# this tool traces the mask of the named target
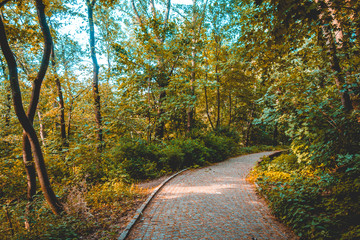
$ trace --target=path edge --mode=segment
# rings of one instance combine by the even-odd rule
[[[178,175],[185,171],[189,169],[190,168],[186,168],[172,175],[161,183],[152,193],[147,199],[136,212],[136,213],[132,219],[121,234],[118,239],[119,240],[125,240],[128,235],[130,231],[142,214],[145,209],[149,204],[150,202],[158,192],[162,189],[165,184]]]

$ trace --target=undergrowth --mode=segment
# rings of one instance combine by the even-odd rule
[[[336,161],[336,167],[332,168],[326,167],[322,165],[316,167],[300,162],[294,154],[284,154],[274,159],[264,158],[255,168],[251,174],[259,186],[259,190],[267,199],[275,215],[282,221],[292,227],[297,235],[302,239],[360,239],[360,170],[360,154],[348,155],[338,155]]]
[[[0,239],[80,239],[112,239],[117,237],[126,224],[121,217],[132,213],[147,195],[144,191],[135,187],[134,183],[139,181],[156,178],[189,167],[199,167],[222,161],[231,156],[274,149],[266,146],[240,147],[237,135],[229,131],[224,130],[216,132],[197,133],[187,138],[174,139],[165,141],[148,143],[142,140],[121,138],[116,145],[108,146],[100,155],[91,151],[92,145],[79,143],[75,148],[70,148],[67,152],[56,155],[45,152],[53,187],[59,198],[64,205],[65,211],[63,215],[59,216],[53,215],[43,197],[40,190],[31,204],[31,208],[27,211],[26,189],[26,182],[24,178],[12,176],[15,171],[24,177],[21,155],[0,162],[0,168],[4,170],[0,176],[0,203],[2,207],[0,214]],[[26,221],[30,223],[31,229],[24,228]]]

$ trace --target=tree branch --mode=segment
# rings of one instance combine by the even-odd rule
[[[165,17],[164,23],[168,23],[167,22],[169,18],[170,9],[171,5],[171,0],[168,0],[167,3]]]
[[[141,18],[139,14],[135,5],[134,0],[131,0],[131,4],[135,14],[138,22],[140,26],[143,26],[143,23]]]
[[[0,2],[0,8],[4,6],[4,5],[10,1],[12,0],[2,0],[4,1]]]
[[[155,7],[154,0],[150,0],[150,8],[153,15],[153,18],[156,19],[156,11]]]

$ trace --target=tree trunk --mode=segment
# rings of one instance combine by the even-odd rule
[[[8,127],[10,126],[10,122],[11,104],[11,97],[10,90],[9,86],[5,86],[6,94],[6,100],[5,107],[6,105],[5,122],[5,126]],[[2,59],[0,57],[1,65],[3,75],[6,82],[7,79],[6,67]]]
[[[18,73],[16,60],[9,46],[2,19],[0,17],[0,43],[3,54],[4,55],[8,65],[14,109],[19,121],[23,128],[30,143],[32,152],[34,156],[36,170],[43,193],[54,214],[60,214],[63,210],[62,206],[58,200],[51,187],[42,153],[41,147],[31,121],[34,117],[40,93],[41,84],[44,77],[49,63],[49,59],[51,51],[52,41],[51,35],[47,24],[44,11],[45,7],[42,0],[36,0],[36,6],[39,22],[44,38],[45,46],[40,69],[34,83],[28,114],[26,114],[23,107],[21,93],[18,80]]]
[[[214,130],[214,126],[211,119],[209,112],[208,101],[207,92],[207,88],[208,87],[204,86],[205,99],[206,107],[206,112],[210,125],[212,129],[213,130]],[[206,74],[206,79],[207,77],[207,72]]]
[[[196,104],[192,101],[195,101],[195,85],[194,87],[195,81],[195,76],[196,78],[195,69],[195,61],[193,58],[192,63],[192,65],[193,69],[191,73],[190,88],[191,104]],[[190,106],[188,109],[187,114],[187,132],[190,133],[193,127],[195,110],[194,106]],[[194,53],[193,51],[193,55],[194,57]]]
[[[152,108],[151,105],[151,80],[149,77],[148,82],[148,95],[147,93],[148,97],[148,121],[147,138],[147,142],[150,143],[151,141],[151,112]]]
[[[278,143],[278,125],[279,124],[275,123],[273,133],[273,144],[275,147]]]
[[[46,146],[45,141],[45,135],[43,127],[41,115],[40,111],[38,111],[38,115],[40,128],[39,132],[40,136],[41,139],[44,147]]]
[[[217,81],[218,85],[216,89],[217,96],[216,100],[217,98],[217,115],[216,128],[219,128],[221,123],[220,121],[221,115],[221,104],[220,100],[221,102],[220,88],[219,83],[220,85],[219,77],[217,74]],[[217,66],[216,68],[216,74],[217,72]]]
[[[65,116],[65,107],[64,103],[62,90],[61,83],[59,77],[57,73],[56,64],[56,60],[55,56],[54,47],[52,47],[51,61],[54,75],[55,75],[55,81],[57,89],[57,94],[59,99],[58,102],[60,110],[59,119],[60,123],[61,141],[61,147],[68,147],[67,137],[66,133]]]
[[[231,92],[229,92],[229,121],[228,125],[230,128],[232,121],[232,103]]]
[[[252,123],[252,119],[254,111],[253,108],[250,112],[250,114],[249,119],[247,123],[248,125],[246,130],[245,145],[245,146],[249,146],[251,138]]]
[[[163,102],[166,96],[166,91],[164,90],[162,90],[159,97],[159,103],[157,117],[158,120],[155,131],[155,137],[158,139],[164,139],[165,123],[163,119],[161,119],[164,113],[163,104]]]
[[[99,66],[97,60],[96,53],[95,38],[95,34],[93,16],[93,10],[96,0],[92,0],[90,3],[90,0],[86,0],[88,19],[90,40],[89,38],[90,43],[91,57],[93,65],[93,78],[92,85],[94,102],[94,106],[95,120],[97,125],[96,136],[97,134],[98,145],[97,149],[100,153],[102,150],[102,143],[103,139],[102,126],[101,107],[100,103],[100,99],[98,79],[99,71]]]
[[[71,99],[69,107],[68,119],[67,126],[67,130],[68,130],[67,132],[68,142],[70,142],[71,132],[71,123],[72,117],[73,103],[73,99]]]
[[[322,13],[319,16],[320,21],[322,22],[322,26],[321,26],[324,38],[326,42],[327,49],[329,56],[329,61],[331,64],[331,68],[335,73],[335,82],[339,91],[340,99],[341,97],[341,102],[343,107],[346,112],[350,112],[353,108],[352,103],[347,87],[343,87],[346,83],[344,78],[344,74],[340,65],[339,59],[337,55],[337,43],[339,48],[341,48],[343,44],[342,43],[343,33],[340,24],[335,17],[335,9],[333,9],[331,2],[328,0],[326,0],[322,3],[326,5],[325,9],[321,8]],[[331,27],[332,23],[336,28],[336,33],[334,37]],[[331,19],[330,23],[324,19]],[[315,1],[318,2],[318,0]]]
[[[192,56],[191,63],[192,67],[190,81],[190,90],[191,101],[192,106],[189,107],[187,111],[187,133],[190,133],[193,126],[195,110],[193,100],[195,101],[195,86],[194,86],[196,78],[196,50],[197,34],[195,30],[194,30],[193,34],[192,43]],[[192,22],[193,26],[195,26],[197,18],[196,17],[196,0],[194,0],[193,3],[192,18]]]

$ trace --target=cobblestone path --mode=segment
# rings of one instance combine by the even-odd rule
[[[264,152],[234,158],[206,168],[188,171],[174,178],[156,195],[130,233],[127,239],[250,239],[272,239],[294,239],[293,234],[272,217],[265,203],[256,194],[254,185],[244,179],[253,165],[263,156],[272,152]]]

